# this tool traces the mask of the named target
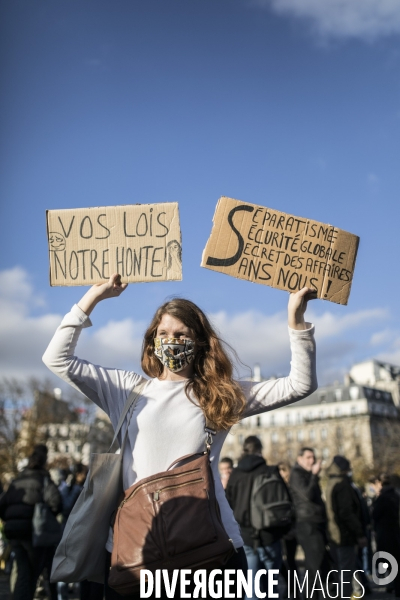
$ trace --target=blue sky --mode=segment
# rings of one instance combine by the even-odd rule
[[[289,366],[288,338],[285,329],[286,293],[224,276],[198,267],[219,196],[225,195],[332,224],[360,236],[361,241],[351,296],[347,307],[315,300],[310,308],[319,348],[319,380],[323,384],[340,378],[353,362],[376,356],[400,365],[399,273],[400,105],[400,6],[397,0],[273,0],[56,0],[3,0],[0,7],[1,93],[0,187],[2,232],[0,257],[1,349],[0,375],[46,374],[39,359],[59,319],[85,290],[81,288],[49,288],[45,220],[45,209],[177,201],[180,208],[183,248],[183,283],[132,284],[118,302],[103,303],[95,310],[93,331],[86,332],[81,347],[87,358],[115,366],[137,368],[141,333],[156,307],[169,295],[190,297],[206,310],[246,364],[260,363],[264,375],[287,373]]]

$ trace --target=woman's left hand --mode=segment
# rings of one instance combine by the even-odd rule
[[[308,301],[317,298],[316,291],[308,287],[304,287],[299,291],[295,293],[290,293],[290,296],[288,306],[288,324],[291,329],[302,330],[306,329],[304,317]]]

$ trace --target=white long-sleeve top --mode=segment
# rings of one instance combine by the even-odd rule
[[[185,392],[185,381],[162,381],[156,378],[149,379],[137,403],[129,424],[128,436],[123,458],[123,484],[125,490],[139,480],[167,469],[173,461],[184,455],[205,451],[204,415],[200,407],[188,399]],[[63,318],[43,357],[44,362],[50,370],[89,398],[106,412],[115,428],[128,396],[141,377],[136,373],[115,368],[104,368],[79,358],[74,354],[81,329],[91,326],[90,318],[75,304],[70,312]],[[299,331],[289,328],[292,357],[290,373],[288,377],[257,383],[245,381],[239,382],[247,402],[242,418],[268,411],[292,403],[309,395],[317,388],[315,357],[314,327],[307,323],[308,329]],[[239,529],[225,495],[218,472],[219,455],[228,431],[219,431],[214,437],[210,455],[215,484],[216,495],[220,508],[223,524],[236,549],[244,544]],[[107,550],[112,551],[112,534],[107,543]],[[126,419],[121,430],[122,437],[128,424]]]

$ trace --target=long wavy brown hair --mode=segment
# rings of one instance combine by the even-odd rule
[[[233,378],[233,365],[224,347],[224,343],[214,330],[206,316],[198,306],[186,299],[177,298],[167,302],[158,308],[144,336],[141,362],[143,371],[150,377],[160,377],[163,372],[164,367],[154,353],[154,341],[158,326],[164,314],[168,314],[182,322],[185,326],[189,328],[195,342],[194,375],[187,383],[185,388],[186,394],[191,401],[189,392],[192,392],[207,418],[212,421],[218,430],[226,430],[239,421],[245,406],[245,399],[241,388]]]

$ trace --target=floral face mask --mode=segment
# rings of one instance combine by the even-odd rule
[[[155,354],[162,364],[170,370],[174,372],[179,372],[192,362],[194,357],[194,352],[195,342],[190,339],[184,339],[168,337],[156,337],[154,340]]]

